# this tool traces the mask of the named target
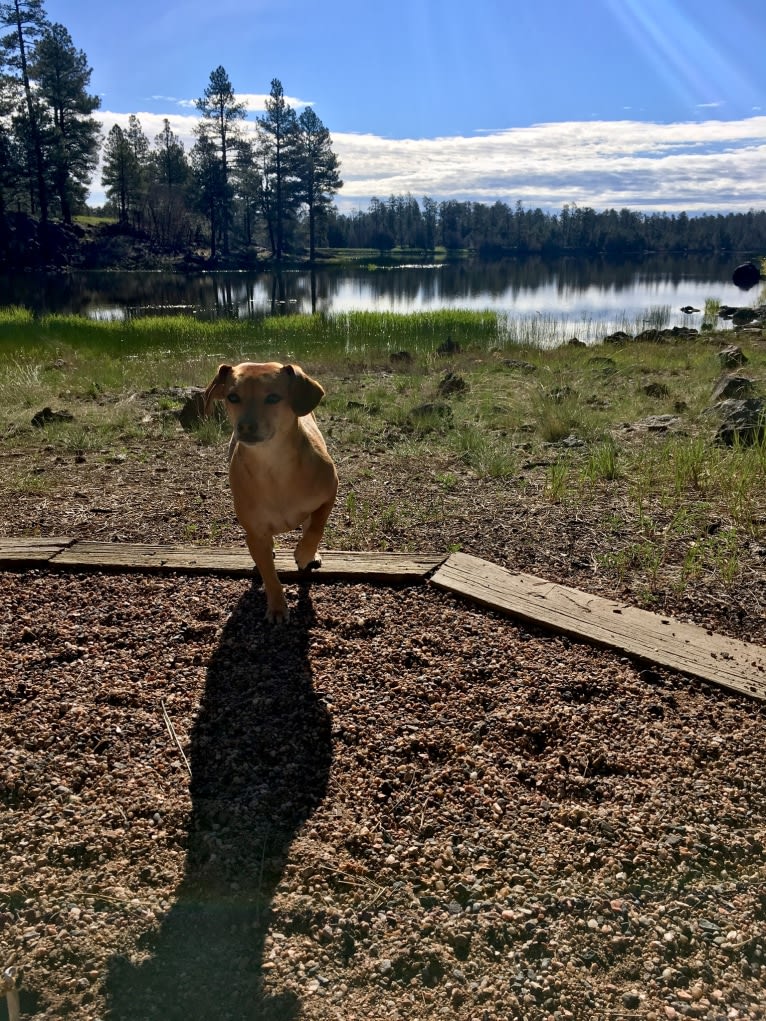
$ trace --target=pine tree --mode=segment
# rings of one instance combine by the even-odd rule
[[[278,79],[272,79],[270,95],[265,102],[266,114],[258,119],[259,149],[263,175],[262,208],[267,223],[274,258],[278,261],[284,257],[288,224],[301,200],[299,188],[301,156],[297,119],[294,111],[286,102],[282,85]]]
[[[153,148],[148,157],[148,176],[147,205],[153,234],[162,244],[180,247],[189,233],[189,219],[186,206],[186,193],[190,170],[183,143],[171,129],[169,119],[164,119],[162,132],[155,136]]]
[[[215,260],[218,250],[218,238],[223,235],[223,221],[229,216],[229,204],[224,200],[227,193],[227,185],[223,178],[223,170],[219,154],[210,136],[204,132],[200,132],[191,153],[191,161],[194,184],[194,192],[197,206],[208,221],[210,228],[210,238],[211,258]]]
[[[103,151],[102,181],[108,198],[117,208],[120,223],[126,224],[137,215],[143,192],[143,181],[142,170],[127,133],[116,123],[108,134]]]
[[[38,210],[42,221],[46,223],[48,216],[48,197],[43,146],[40,106],[33,91],[29,67],[29,54],[48,24],[42,0],[9,0],[0,3],[0,26],[12,30],[0,39],[0,56],[11,77],[18,85],[20,92],[17,120],[19,136],[25,140],[28,146],[26,164],[30,173],[30,199],[31,211],[34,215]]]
[[[75,49],[68,31],[63,25],[54,24],[45,31],[34,50],[32,68],[39,96],[46,109],[48,128],[43,139],[54,192],[59,199],[63,221],[71,223],[73,209],[84,204],[89,182],[96,165],[100,138],[98,122],[89,116],[100,104],[99,98],[87,93],[91,72],[84,53]]]
[[[223,253],[229,254],[229,227],[231,218],[232,192],[229,179],[230,173],[230,156],[239,143],[241,136],[238,123],[246,117],[245,104],[236,101],[232,85],[224,68],[220,66],[211,73],[208,85],[202,97],[196,101],[196,107],[202,114],[204,120],[197,132],[200,142],[204,134],[207,143],[215,147],[220,165],[220,173],[214,176],[221,191],[215,200],[222,235]],[[209,148],[206,143],[197,163],[204,165],[209,155]],[[213,177],[208,173],[205,178],[212,184]]]
[[[316,246],[317,222],[327,211],[330,206],[332,197],[342,186],[339,170],[339,160],[333,151],[330,133],[311,107],[307,107],[298,118],[300,157],[300,195],[308,210],[309,232],[309,255],[311,263],[315,260]]]

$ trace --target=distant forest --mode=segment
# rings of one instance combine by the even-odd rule
[[[513,254],[629,254],[649,252],[671,252],[766,251],[766,211],[692,216],[686,214],[640,213],[625,209],[600,211],[566,204],[559,213],[547,213],[538,208],[526,209],[519,201],[513,206],[498,201],[493,204],[425,199],[418,203],[412,196],[392,197],[387,200],[372,199],[367,211],[342,214],[333,208],[328,215],[328,243],[334,247],[366,247],[384,250],[401,247],[431,251],[439,245],[449,250],[470,249],[487,258]]]
[[[245,111],[223,66],[216,67],[196,105],[200,115],[194,144],[188,152],[165,119],[163,131],[150,141],[135,115],[124,128],[115,124],[104,139],[96,113],[101,100],[88,92],[92,72],[85,54],[75,46],[65,26],[48,21],[43,0],[0,0],[0,77],[0,259],[13,264],[13,240],[19,217],[33,218],[43,226],[54,220],[69,226],[77,215],[98,213],[116,221],[120,230],[146,237],[157,250],[173,253],[203,252],[206,260],[317,259],[329,249],[414,250],[421,253],[469,251],[487,259],[532,253],[628,254],[650,252],[766,252],[766,212],[695,215],[634,212],[626,209],[600,211],[571,204],[554,213],[499,201],[491,204],[405,195],[371,200],[367,209],[342,213],[332,201],[344,184],[330,133],[311,106],[297,115],[286,101],[281,81],[273,79],[263,115],[255,119],[255,131],[244,131]],[[89,209],[86,200],[94,174],[99,173],[108,201],[102,209]]]

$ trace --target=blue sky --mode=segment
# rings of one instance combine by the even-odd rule
[[[766,3],[762,0],[370,0],[211,0],[106,2],[102,0],[45,0],[48,17],[65,25],[94,70],[90,89],[101,97],[104,132],[136,113],[150,141],[160,130],[165,116],[190,148],[197,115],[192,101],[203,94],[212,70],[222,64],[254,119],[276,76],[297,112],[310,103],[331,132],[346,184],[338,197],[341,208],[366,208],[370,197],[410,192],[417,197],[507,202],[558,210],[565,202],[585,206],[695,212],[761,209],[766,203]],[[103,198],[97,182],[91,199]]]

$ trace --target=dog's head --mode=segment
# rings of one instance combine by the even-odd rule
[[[234,366],[223,363],[204,393],[204,408],[207,415],[214,400],[223,401],[236,438],[243,443],[256,443],[265,441],[289,429],[297,418],[311,413],[325,394],[320,384],[305,374],[299,366],[276,363],[244,363]]]

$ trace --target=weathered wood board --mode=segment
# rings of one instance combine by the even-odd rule
[[[560,585],[529,575],[511,572],[473,556],[459,553],[450,556],[429,580],[432,584],[527,621],[628,653],[636,658],[671,668],[766,701],[766,649],[709,632],[703,628]]]
[[[174,570],[192,573],[223,573],[231,575],[251,575],[254,570],[253,561],[246,549],[214,550],[183,546],[161,546],[77,541],[59,553],[52,561],[54,565],[85,569]],[[307,575],[320,580],[344,578],[394,581],[423,578],[445,560],[443,555],[338,551],[321,550],[322,568]],[[288,580],[307,576],[298,571],[291,552],[278,550],[275,557],[275,566],[282,580]]]
[[[0,566],[8,566],[30,562],[49,561],[71,544],[74,540],[64,537],[19,537],[10,538],[0,537]]]

